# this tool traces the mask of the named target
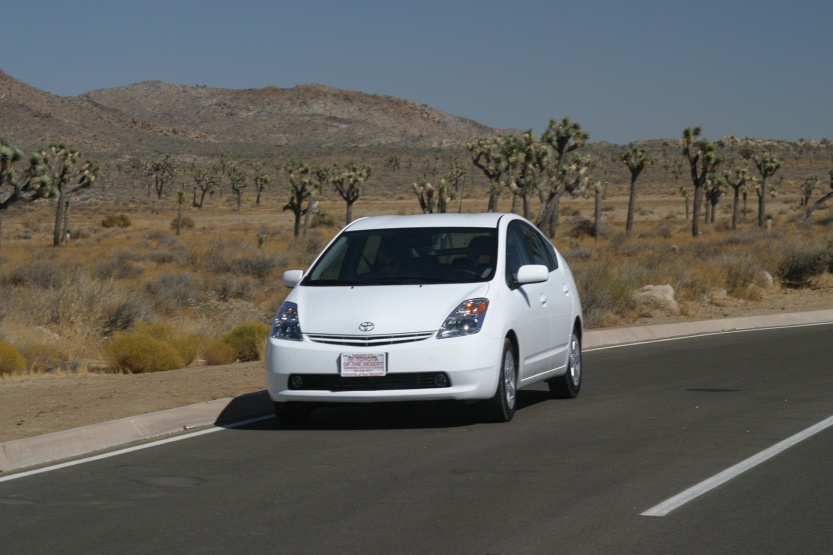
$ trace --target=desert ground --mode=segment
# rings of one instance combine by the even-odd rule
[[[0,443],[115,419],[255,392],[265,388],[263,361],[209,366],[196,364],[183,369],[145,374],[117,374],[95,371],[94,364],[85,372],[39,372],[0,379]],[[747,298],[711,292],[682,302],[685,309],[676,313],[661,310],[639,311],[613,321],[614,326],[634,326],[774,313],[797,312],[833,308],[833,281],[822,275],[811,287],[789,288],[776,285]],[[250,204],[239,213],[228,203],[209,213],[191,209],[186,213],[197,222],[194,230],[184,231],[185,235],[223,236],[240,232],[254,237],[266,227],[270,228],[268,242],[291,243],[292,215],[275,208],[256,207]],[[30,223],[43,215],[29,209],[4,216],[2,253],[6,267],[23,256],[19,251],[37,249],[45,256],[52,248],[63,252],[82,251],[97,240],[91,237],[58,248],[49,246],[49,220],[38,226]],[[657,224],[676,229],[668,241],[692,241],[687,235],[690,223],[682,214],[682,198],[666,194],[644,199],[636,228],[651,236]],[[355,217],[384,213],[417,213],[418,204],[411,194],[404,193],[387,198],[369,196],[355,204]],[[592,248],[594,239],[566,235],[571,221],[592,216],[592,200],[565,201],[564,236],[553,241],[562,252],[586,245]],[[135,224],[117,240],[134,241],[129,235],[143,236],[151,229],[162,229],[171,234],[168,224],[175,212],[172,200],[163,209],[153,206],[154,213],[133,216]],[[611,199],[612,208],[604,214],[607,233],[613,235],[624,220],[625,195]],[[94,227],[101,210],[77,207],[72,214],[76,225]],[[275,309],[282,299],[279,287],[272,287],[269,299],[261,301],[260,314]],[[321,204],[336,220],[343,219],[343,204],[334,200]],[[784,205],[778,226],[789,227],[786,214],[795,210],[793,205]],[[471,200],[463,211],[478,211],[481,200]],[[324,239],[336,232],[337,227],[319,231]],[[98,244],[107,243],[107,233],[99,232]],[[289,257],[288,265],[303,264],[301,259]],[[707,225],[706,234],[726,233],[724,223],[722,231],[713,231]],[[279,280],[279,272],[289,268],[279,268],[272,280]],[[753,232],[753,224],[745,224],[748,234]],[[719,215],[725,223],[725,211]]]

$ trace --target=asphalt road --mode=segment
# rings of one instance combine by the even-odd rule
[[[378,406],[328,409],[317,412],[310,428],[282,429],[271,420],[0,483],[0,550],[10,554],[216,553],[415,554],[833,553],[833,428],[823,428],[712,489],[706,489],[661,516],[647,516],[655,507],[833,416],[833,325],[717,335],[585,352],[583,390],[577,400],[550,400],[544,389],[521,391],[521,408],[510,424],[482,424],[466,407],[439,405]]]

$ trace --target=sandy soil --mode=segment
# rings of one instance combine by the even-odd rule
[[[233,397],[265,389],[264,367],[262,362],[248,362],[228,365],[190,368],[158,373],[130,375],[89,375],[81,377],[40,377],[18,381],[0,382],[0,443],[96,423],[229,397]]]
[[[140,375],[93,375],[61,378],[45,376],[25,380],[0,382],[0,443],[120,418],[255,392],[266,388],[262,361],[221,366],[189,368],[160,373]],[[798,312],[833,308],[833,288],[815,290],[770,290],[760,301],[741,301],[717,296],[709,300],[684,305],[681,316],[656,312],[642,317],[633,325],[642,325],[765,314]]]

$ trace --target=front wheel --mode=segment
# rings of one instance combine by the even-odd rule
[[[500,369],[497,389],[494,397],[485,402],[486,415],[489,420],[495,422],[508,422],[512,420],[515,412],[517,394],[516,381],[516,357],[513,345],[509,339],[505,339],[500,364]]]
[[[569,345],[568,364],[568,368],[564,375],[548,380],[549,387],[552,397],[563,399],[575,398],[581,389],[582,375],[581,350],[581,341],[575,330],[571,337]]]

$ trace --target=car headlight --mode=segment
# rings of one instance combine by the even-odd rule
[[[457,306],[446,319],[438,332],[437,337],[439,339],[464,336],[478,333],[482,327],[489,304],[488,299],[482,298],[477,298],[464,301]]]
[[[284,302],[276,314],[274,318],[271,330],[271,338],[300,341],[302,341],[302,336],[298,313],[297,304],[290,302]]]

